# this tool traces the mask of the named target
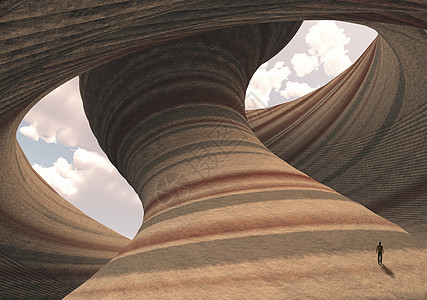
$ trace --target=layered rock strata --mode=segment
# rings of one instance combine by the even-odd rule
[[[398,226],[314,180],[277,157],[258,140],[246,119],[244,97],[249,80],[259,65],[277,53],[299,27],[299,23],[271,23],[226,29],[188,37],[129,55],[94,69],[79,78],[84,107],[93,131],[105,152],[139,195],[144,207],[144,222],[137,236],[107,265],[70,295],[70,299],[100,296],[119,298],[125,295],[142,295],[146,297],[198,298],[215,297],[238,298],[250,292],[255,297],[279,298],[328,292],[333,294],[345,286],[351,291],[362,285],[368,291],[359,295],[378,297],[385,294],[383,290],[374,291],[380,269],[375,263],[374,247],[378,238],[392,248],[388,250],[411,271],[405,273],[405,280],[411,279],[415,297],[425,292],[417,289],[421,283],[416,274],[422,268],[409,256],[426,255],[421,243]],[[402,292],[402,288],[387,283],[388,297]],[[357,263],[345,262],[348,255]],[[346,278],[342,278],[344,269],[348,271]],[[297,280],[299,288],[292,286]],[[305,266],[296,267],[305,261]]]
[[[71,296],[102,296],[116,299],[128,297],[242,297],[246,295],[268,298],[420,298],[425,297],[425,246],[403,230],[284,163],[259,142],[258,138],[276,154],[304,172],[419,236],[425,223],[425,109],[425,77],[424,73],[426,10],[425,1],[307,1],[240,1],[231,3],[198,1],[132,1],[84,2],[6,0],[0,3],[0,223],[1,241],[0,298],[61,298],[77,287],[119,252],[118,256]],[[150,125],[139,123],[144,118],[168,114],[160,103],[149,107],[157,111],[128,112],[124,103],[117,112],[103,112],[111,118],[111,126],[98,119],[90,120],[101,143],[111,159],[140,194],[148,214],[140,233],[132,243],[89,218],[62,199],[32,170],[16,141],[16,130],[25,113],[47,93],[75,76],[134,52],[143,57],[147,52],[164,50],[171,58],[180,56],[170,48],[190,41],[186,37],[203,33],[190,42],[200,46],[202,37],[218,47],[205,64],[195,61],[196,77],[170,85],[171,98],[147,92],[136,98],[135,91],[146,86],[159,93],[155,80],[165,83],[169,75],[167,58],[161,58],[163,71],[146,83],[134,78],[107,93],[109,101],[121,102],[113,93],[134,96],[131,107],[139,100],[169,99],[170,109],[185,114],[181,117],[173,114],[166,146],[155,139],[162,134],[155,131],[156,125],[164,131],[167,121]],[[272,49],[243,48],[231,49],[213,31],[232,26],[283,21],[301,21],[307,19],[333,19],[366,24],[379,32],[379,38],[356,65],[308,100],[268,110],[263,114],[251,112],[245,121],[242,103],[243,88],[255,66],[291,38],[294,30],[283,29],[286,36],[273,42],[268,32],[252,32],[247,38],[254,42],[262,37],[274,45]],[[384,273],[376,264],[372,245],[382,239],[390,260]],[[138,152],[149,145],[159,153]],[[219,56],[225,53],[234,60],[220,62]],[[303,114],[310,114],[311,125],[307,127]],[[145,128],[153,134],[147,137],[141,128]],[[318,108],[325,116],[320,116],[312,108]],[[184,99],[186,104],[177,104],[176,99]],[[117,118],[123,118],[123,125],[117,124]],[[180,49],[191,57],[195,53]],[[140,61],[135,70],[146,65]],[[160,146],[171,147],[169,153]]]

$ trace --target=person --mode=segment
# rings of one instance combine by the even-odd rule
[[[384,251],[383,246],[382,247],[381,242],[379,242],[379,244],[377,246],[376,251],[378,254],[378,262],[379,264],[382,263],[382,255]]]

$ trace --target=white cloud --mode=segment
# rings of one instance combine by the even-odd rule
[[[79,135],[75,134],[75,130],[71,127],[67,127],[57,132],[56,131],[55,141],[57,141],[61,144],[71,147],[81,144],[79,142],[78,136]]]
[[[310,52],[315,51],[317,55],[319,55],[321,59],[332,49],[337,48],[342,48],[349,43],[351,39],[344,34],[344,29],[340,28],[336,25],[335,21],[319,21],[316,25],[312,26],[309,31],[305,38],[306,42],[309,46],[311,48]]]
[[[296,72],[297,76],[302,77],[310,73],[314,70],[317,70],[319,66],[319,60],[317,56],[318,55],[308,55],[305,53],[296,53],[291,60],[293,67]]]
[[[311,56],[317,56],[319,60],[323,65],[325,73],[329,76],[336,76],[352,64],[348,55],[347,57],[348,50],[345,50],[345,46],[352,40],[344,34],[344,29],[338,27],[334,21],[319,21],[318,23],[309,29],[309,33],[306,35],[305,40],[309,47],[309,52]]]
[[[41,136],[41,139],[45,141],[47,143],[55,143],[56,145],[57,141],[56,134],[55,136],[54,134],[49,136],[45,135]]]
[[[74,78],[61,86],[50,93],[31,110],[23,119],[31,125],[37,132],[39,138],[49,143],[59,143],[65,146],[72,147],[79,146],[86,149],[99,151],[99,147],[91,132],[89,125],[84,113],[82,103],[79,92],[78,83],[78,78]],[[37,136],[32,135],[33,139]]]
[[[272,90],[279,91],[281,87],[284,80],[286,80],[291,73],[289,67],[285,66],[283,61],[278,61],[271,70],[267,70],[268,64],[264,63],[254,74],[250,82],[246,93],[246,97],[251,98],[246,101],[246,109],[266,108],[270,99],[270,94]]]
[[[335,49],[332,49],[325,55],[324,60],[324,69],[325,73],[329,76],[335,76],[339,74],[351,65],[351,63],[350,58],[346,55],[346,51],[342,51],[342,49],[337,48],[333,48]]]
[[[98,153],[86,150],[87,149],[78,148],[74,153],[73,157],[74,161],[73,163],[76,168],[81,169],[92,168],[92,167],[100,169],[110,173],[115,171],[114,167],[107,158],[106,156],[98,154]]]
[[[268,65],[268,62],[266,62],[262,64],[259,68],[260,69],[267,69]]]
[[[29,138],[35,141],[38,141],[40,137],[36,129],[33,125],[28,125],[30,126],[22,126],[19,130],[20,133]]]
[[[286,84],[286,86],[285,90],[281,90],[279,93],[284,97],[289,100],[291,100],[300,97],[309,93],[317,89],[310,86],[306,83],[304,83],[288,81]]]
[[[142,208],[140,200],[134,191],[105,156],[93,151],[89,151],[85,149],[79,148],[74,152],[73,161],[71,164],[61,157],[50,167],[44,167],[37,164],[33,165],[34,170],[41,176],[63,197],[90,216],[113,229],[129,237],[133,237],[141,223],[142,218],[141,216]]]
[[[306,82],[287,81],[284,89],[279,88],[292,72],[289,69],[281,79],[280,85],[269,82],[266,78],[267,72],[267,64],[263,65],[261,70],[258,70],[251,83],[253,89],[248,88],[251,98],[267,98],[273,89],[289,101],[309,93],[318,88],[310,87],[315,80],[317,84],[323,81],[328,82],[330,76],[336,76],[351,65],[351,61],[345,48],[349,44],[351,40],[345,33],[343,28],[338,28],[336,21],[319,21],[308,27],[308,32],[304,37],[307,48],[306,52],[300,52],[293,55],[290,61],[297,76]],[[268,101],[264,101],[262,104],[254,108],[260,108],[267,107]],[[309,77],[303,78],[314,71],[318,71],[320,67],[323,72],[317,72]],[[280,64],[276,64],[275,68],[285,67],[282,60]],[[251,99],[251,103],[256,102]],[[271,97],[275,97],[274,93]]]
[[[63,157],[59,157],[55,163],[50,167],[44,167],[40,165],[36,164],[33,165],[34,170],[42,177],[60,194],[65,197],[74,195],[78,190],[78,185],[83,179],[79,170],[74,169],[72,165],[67,162]]]

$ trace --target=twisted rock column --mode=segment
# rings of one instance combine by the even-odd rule
[[[236,27],[185,38],[127,56],[97,68],[81,76],[81,88],[84,105],[92,130],[109,158],[140,196],[145,210],[144,222],[136,238],[93,277],[70,295],[85,298],[107,296],[114,298],[140,295],[148,297],[234,297],[249,292],[258,297],[277,297],[294,294],[299,289],[317,289],[324,284],[309,278],[323,279],[329,288],[342,290],[342,285],[356,286],[366,279],[362,273],[366,267],[367,252],[378,239],[391,243],[398,250],[413,241],[404,230],[307,176],[278,158],[259,141],[247,123],[244,110],[244,96],[249,80],[259,65],[280,51],[300,25],[296,22]],[[346,279],[332,275],[341,273],[349,250],[357,261],[349,268],[344,268],[353,275]],[[298,285],[289,286],[298,279]]]

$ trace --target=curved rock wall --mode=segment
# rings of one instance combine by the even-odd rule
[[[426,53],[425,33],[422,29],[393,25],[367,23],[379,32],[379,36],[355,64],[324,87],[291,103],[287,103],[267,109],[247,112],[249,122],[256,134],[267,147],[280,157],[292,165],[351,199],[362,204],[376,213],[398,224],[413,234],[423,239],[427,238],[427,161],[423,153],[427,147],[426,119],[427,115],[425,64],[424,54]]]
[[[425,47],[426,7],[423,1],[311,1],[240,1],[236,2],[170,1],[49,2],[8,0],[0,3],[0,159],[1,241],[0,298],[61,298],[78,286],[115,255],[119,254],[86,283],[72,293],[70,297],[149,298],[161,297],[232,298],[245,296],[271,298],[422,298],[425,293],[425,246],[399,227],[298,171],[274,155],[258,140],[257,136],[276,153],[315,178],[354,198],[373,210],[402,225],[411,218],[418,227],[423,221],[425,144],[425,80],[423,62]],[[99,87],[90,85],[101,77],[95,69],[84,76],[83,92],[90,123],[100,143],[113,162],[141,196],[147,214],[140,232],[131,243],[83,214],[57,195],[31,168],[16,141],[16,130],[25,113],[47,93],[69,79],[110,61],[103,68],[108,71],[119,57],[123,77],[106,77],[112,88],[99,94]],[[364,23],[377,30],[381,36],[354,67],[315,94],[312,98],[266,110],[264,114],[249,112],[246,121],[242,103],[247,82],[259,63],[271,56],[292,37],[297,25],[269,26],[213,32],[231,26],[283,21],[301,21],[305,19],[334,19]],[[374,249],[378,239],[385,245],[388,268],[382,270],[376,265]],[[306,107],[319,107],[325,116],[312,115],[309,128],[301,122]],[[275,110],[283,112],[296,103],[301,103],[290,116],[271,121]],[[353,181],[366,167],[369,171],[361,184]],[[385,162],[374,175],[369,167],[370,163]],[[324,160],[329,146],[337,164]],[[412,146],[393,151],[400,140]],[[304,132],[295,139],[291,127]],[[134,59],[143,59],[133,66],[125,65]],[[143,73],[146,68],[151,69],[152,77]],[[353,113],[363,114],[360,123]],[[190,50],[195,45],[206,52]],[[384,185],[384,176],[394,171]],[[184,69],[184,74],[169,72]],[[163,84],[167,89],[155,85],[156,81]],[[359,191],[348,190],[353,184]],[[146,58],[150,51],[157,56]],[[283,34],[280,40],[274,32]],[[344,147],[354,142],[356,147]]]

